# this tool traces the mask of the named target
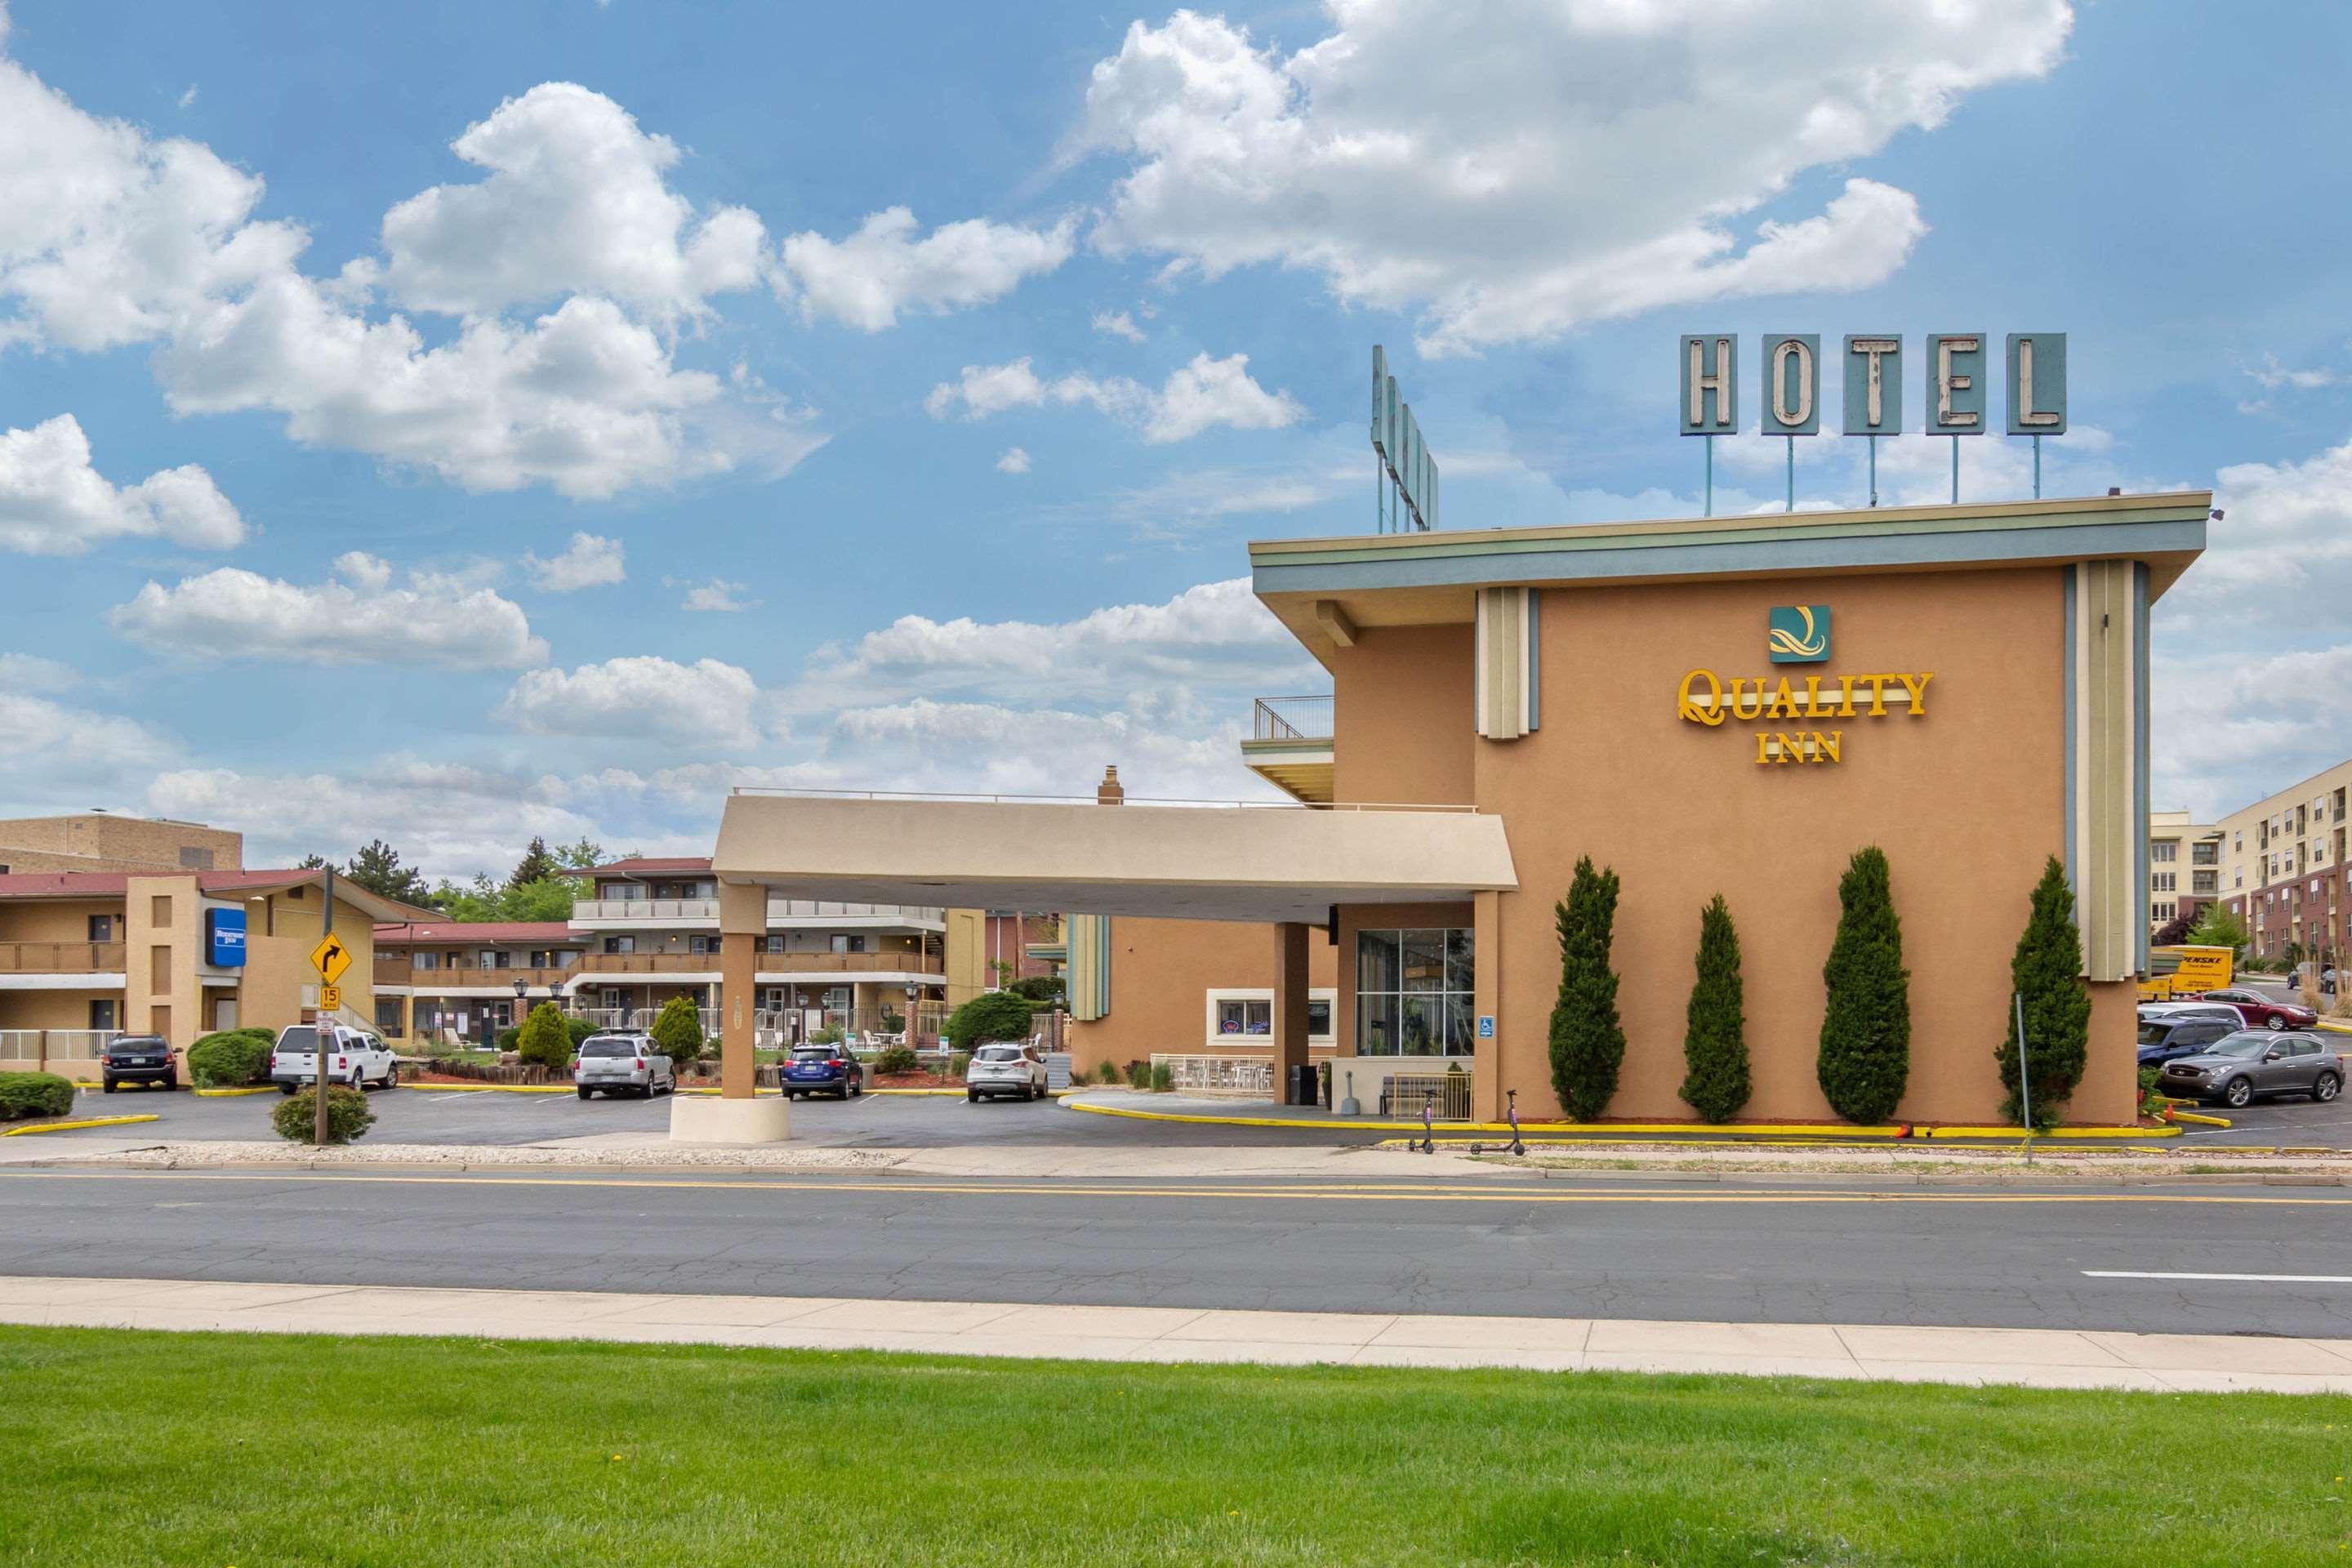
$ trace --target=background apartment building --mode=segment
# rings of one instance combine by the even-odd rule
[[[2194,823],[2189,811],[2157,811],[2150,816],[2148,872],[2147,905],[2152,932],[2179,917],[2193,919],[2197,909],[2215,901],[2221,890],[2222,829],[2213,825]]]
[[[235,871],[242,868],[242,835],[191,822],[145,818],[94,810],[63,816],[0,819],[0,875],[53,872]]]
[[[375,929],[374,1023],[387,1039],[439,1039],[472,1045],[493,1041],[539,1001],[554,1000],[566,1006],[592,938],[564,922],[455,922],[444,921],[381,925]]]
[[[2347,760],[2223,818],[2218,826],[2221,901],[2245,922],[2252,954],[2273,958],[2315,951],[2324,958],[2340,960],[2347,951],[2347,907],[2352,907],[2352,871],[2347,871],[2347,852],[2352,850],[2352,760]]]

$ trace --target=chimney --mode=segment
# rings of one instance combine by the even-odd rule
[[[1118,780],[1116,764],[1107,766],[1104,777],[1097,788],[1097,804],[1102,805],[1123,805],[1126,792]]]

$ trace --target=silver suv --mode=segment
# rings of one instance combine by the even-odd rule
[[[1047,1068],[1032,1046],[1018,1042],[981,1044],[972,1053],[966,1068],[968,1101],[976,1101],[985,1097],[1013,1096],[1028,1101],[1043,1099],[1047,1093]]]
[[[662,1092],[676,1092],[674,1062],[646,1033],[613,1031],[592,1034],[581,1042],[572,1068],[579,1100],[589,1100],[599,1089],[612,1094],[629,1089],[650,1099]]]

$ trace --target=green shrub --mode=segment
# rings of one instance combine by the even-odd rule
[[[332,1084],[328,1090],[328,1143],[346,1144],[363,1135],[376,1120],[362,1090]],[[289,1142],[310,1143],[314,1142],[316,1109],[315,1088],[306,1087],[279,1102],[272,1116],[277,1133]]]
[[[2158,1086],[2162,1070],[2155,1066],[2140,1068],[2138,1074],[2139,1100],[2138,1112],[2143,1117],[2159,1117],[2168,1103]]]
[[[1026,976],[1013,982],[1006,989],[1032,1001],[1042,1002],[1058,1002],[1066,991],[1064,979],[1059,975]]]
[[[1146,1061],[1131,1061],[1126,1065],[1125,1077],[1129,1088],[1139,1090],[1150,1089],[1151,1080],[1151,1066]]]
[[[499,1052],[515,1052],[520,1049],[521,1027],[510,1026],[497,1032],[492,1042]]]
[[[1695,961],[1696,976],[1686,1010],[1685,1058],[1687,1072],[1678,1094],[1706,1121],[1718,1123],[1730,1121],[1746,1104],[1751,1090],[1749,1055],[1744,1038],[1744,991],[1736,927],[1719,893],[1702,912],[1699,944]]]
[[[907,1073],[916,1071],[919,1065],[917,1053],[908,1047],[899,1045],[887,1047],[875,1058],[872,1065],[875,1072],[887,1075]]]
[[[1149,1071],[1150,1089],[1154,1092],[1171,1092],[1174,1087],[1172,1068],[1168,1063],[1158,1063],[1150,1066]]]
[[[945,1032],[951,1044],[963,1049],[988,1041],[1027,1038],[1033,1029],[1033,1012],[1027,999],[1011,991],[995,991],[976,995],[955,1009],[947,1021]]]
[[[2072,916],[2073,896],[2060,861],[2052,856],[2031,896],[2029,919],[2011,957],[2012,990],[2022,1001],[2028,1053],[2024,1088],[2035,1127],[2047,1131],[2059,1124],[2061,1110],[2080,1080],[2086,1060],[2091,997],[2081,974],[2082,950],[2079,931]],[[2017,1001],[2006,1006],[2006,1038],[1996,1054],[2006,1095],[2001,1112],[2011,1122],[2021,1122]]]
[[[75,1090],[72,1082],[58,1075],[40,1072],[0,1072],[0,1120],[63,1117],[72,1110]]]
[[[880,1016],[880,1027],[882,1032],[887,1034],[897,1034],[904,1032],[908,1024],[903,1014],[886,1007]]]
[[[558,1073],[568,1068],[572,1054],[572,1040],[562,1014],[552,1002],[541,1002],[532,1008],[520,1027],[508,1032],[513,1039],[501,1037],[502,1048],[512,1048],[524,1065],[536,1065]]]
[[[650,1032],[656,1045],[677,1065],[694,1062],[703,1055],[705,1042],[698,1009],[691,997],[680,994],[672,997],[660,1011]]]
[[[1555,1089],[1561,1104],[1576,1121],[1592,1121],[1604,1110],[1617,1085],[1625,1043],[1616,1003],[1618,978],[1609,965],[1620,883],[1613,870],[1596,870],[1589,856],[1578,861],[1567,898],[1556,907],[1556,925],[1561,951],[1561,980],[1549,1026],[1549,1051]]]
[[[579,1046],[590,1035],[595,1032],[598,1026],[593,1020],[574,1015],[564,1015],[563,1022],[572,1051],[576,1054]]]
[[[1840,1116],[1857,1123],[1882,1123],[1894,1114],[1907,1084],[1910,1025],[1907,992],[1908,972],[1903,965],[1900,922],[1892,902],[1890,872],[1885,854],[1874,845],[1855,853],[1840,882],[1841,917],[1823,973],[1827,999],[1817,1058],[1817,1078],[1829,1102]]]
[[[967,1078],[971,1057],[969,1052],[953,1053],[950,1059],[949,1075],[952,1079],[962,1079]]]
[[[846,1036],[845,1028],[838,1025],[830,1025],[813,1031],[807,1037],[807,1043],[820,1045],[835,1045],[845,1042]]]
[[[274,1045],[274,1037],[266,1031],[240,1029],[213,1033],[200,1037],[187,1051],[186,1062],[192,1081],[200,1087],[217,1088],[239,1087],[265,1080],[268,1059]]]

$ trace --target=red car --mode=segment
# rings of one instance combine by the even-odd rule
[[[2265,1027],[2274,1030],[2312,1027],[2316,1022],[2316,1013],[2299,1005],[2273,1000],[2249,989],[2231,988],[2204,993],[2200,999],[2234,1005],[2248,1027]]]

